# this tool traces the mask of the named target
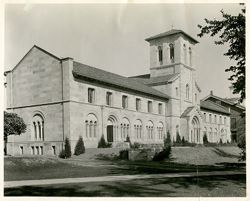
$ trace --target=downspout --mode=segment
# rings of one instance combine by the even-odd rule
[[[62,98],[61,96],[62,100],[61,104],[62,106],[62,150],[64,147],[64,132],[65,134],[64,127],[64,94],[63,79],[63,69],[62,60],[60,60],[61,68],[61,85],[62,89],[61,87],[62,93]]]

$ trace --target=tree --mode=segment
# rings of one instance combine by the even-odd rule
[[[16,114],[14,113],[9,113],[4,111],[4,140],[5,144],[4,149],[5,154],[7,154],[6,145],[8,136],[11,135],[21,135],[21,134],[26,132],[26,129],[27,127],[23,119]]]
[[[181,138],[179,132],[177,132],[176,138],[176,142],[177,144],[181,144],[182,140],[181,142]]]
[[[204,144],[208,144],[208,139],[206,134],[204,134],[203,138],[203,142]]]
[[[80,136],[77,143],[75,147],[74,154],[75,155],[79,155],[85,153],[85,148],[82,136]]]
[[[232,72],[232,74],[228,80],[232,81],[232,85],[234,89],[233,92],[235,94],[240,94],[240,103],[245,99],[245,6],[238,15],[232,15],[225,13],[222,9],[221,12],[222,16],[222,20],[217,20],[215,19],[211,20],[205,19],[206,25],[202,26],[201,24],[197,26],[202,30],[197,36],[202,37],[207,34],[213,37],[219,33],[219,39],[214,41],[216,45],[222,45],[226,43],[229,44],[229,49],[224,55],[229,57],[231,60],[235,60],[236,64],[231,66],[224,71],[228,72]],[[245,4],[240,4],[243,5]]]
[[[66,136],[64,149],[65,153],[65,158],[70,158],[71,156],[71,147],[70,142],[68,136],[67,138]]]
[[[239,120],[238,120],[237,124],[239,125],[237,129],[238,146],[241,150],[242,151],[240,156],[240,160],[243,161],[247,160],[246,159],[246,139],[245,135],[246,131],[246,124],[245,120],[246,122],[245,112],[244,112]]]
[[[171,136],[169,131],[167,131],[167,136],[164,140],[164,147],[169,146],[167,145],[171,145]]]

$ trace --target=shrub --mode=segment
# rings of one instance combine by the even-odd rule
[[[131,148],[136,149],[140,148],[142,145],[141,143],[135,142],[132,144],[131,143]]]
[[[169,159],[171,154],[171,146],[166,146],[161,152],[157,153],[156,152],[152,160],[155,161],[162,161],[166,159]]]
[[[181,141],[182,141],[183,146],[186,142],[184,138],[184,136],[183,136]]]
[[[168,137],[164,138],[164,147],[169,146],[167,145],[171,145],[171,136],[169,131],[167,131],[167,136]]]
[[[208,144],[208,139],[206,134],[204,134],[203,138],[203,142],[204,144]]]
[[[64,159],[65,158],[66,158],[65,154],[65,150],[63,148],[59,154],[59,157]]]
[[[71,148],[70,143],[68,137],[66,137],[65,142],[64,151],[65,149],[65,158],[70,158],[71,156]]]
[[[85,148],[84,143],[82,137],[83,136],[80,136],[75,147],[74,154],[75,155],[79,155],[85,153]]]
[[[98,148],[106,148],[107,143],[106,142],[103,135],[102,135],[98,143]]]
[[[180,144],[182,142],[179,132],[177,132],[176,139],[176,143]]]
[[[102,135],[98,143],[98,148],[110,148],[112,145],[112,143],[110,143],[106,142],[106,141],[103,135]]]

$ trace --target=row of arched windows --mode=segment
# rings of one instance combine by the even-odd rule
[[[220,142],[221,139],[223,143],[227,141],[226,134],[227,136],[227,130],[225,129],[221,129],[219,133],[217,128],[214,129],[214,130],[210,127],[208,130],[205,126],[204,128],[204,135],[207,135],[208,141],[211,142],[215,143]]]
[[[185,44],[183,45],[183,49],[184,63],[191,66],[192,66],[192,50],[190,46],[187,52],[187,48]],[[170,43],[169,46],[170,50],[169,55],[170,62],[173,63],[175,62],[174,57],[174,44]],[[158,46],[158,60],[161,65],[163,61],[163,50],[162,46]],[[188,59],[189,57],[189,61]]]
[[[85,132],[86,138],[96,138],[97,136],[97,119],[95,115],[91,114],[90,113],[87,117],[87,118],[85,122]]]
[[[172,44],[169,44],[170,51],[169,52],[169,58],[171,63],[174,63],[175,62],[174,57],[174,44],[170,43]],[[161,65],[163,61],[163,51],[162,46],[158,46],[158,60]]]
[[[223,122],[223,117],[220,115],[218,119],[216,114],[212,115],[213,114],[208,114],[209,118],[207,118],[207,113],[204,112],[203,115],[204,121],[206,122],[218,124],[223,124],[227,125],[227,117],[224,117],[224,121]]]

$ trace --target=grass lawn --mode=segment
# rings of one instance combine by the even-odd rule
[[[60,178],[89,177],[96,176],[117,175],[140,174],[174,173],[183,172],[194,172],[233,170],[244,170],[244,164],[238,163],[236,154],[229,154],[237,149],[234,148],[226,147],[226,150],[214,148],[200,147],[202,148],[193,147],[191,148],[173,148],[173,157],[171,160],[162,162],[154,162],[152,161],[142,162],[114,160],[100,160],[94,159],[94,152],[99,153],[104,153],[105,151],[109,154],[113,153],[111,149],[102,150],[102,149],[89,150],[84,154],[79,156],[75,156],[69,159],[63,159],[44,157],[6,157],[4,160],[4,180],[7,181],[22,180],[43,179]],[[194,158],[198,159],[196,160],[197,165],[193,164]],[[198,158],[193,153],[200,153]],[[185,152],[187,156],[183,158]],[[190,159],[190,162],[186,160],[186,158]],[[204,164],[205,158],[207,163]],[[116,150],[117,154],[120,150]]]
[[[98,182],[86,183],[64,184],[57,185],[37,186],[28,186],[13,188],[8,188],[4,190],[4,195],[7,196],[68,196],[81,197],[79,196],[96,197],[108,196],[117,197],[125,196],[134,197],[201,197],[246,197],[246,177],[243,175],[230,175],[228,176],[215,176],[209,177],[187,178],[175,178],[153,179],[147,179],[112,182]]]
[[[62,162],[55,158],[54,159],[43,157],[12,157],[8,158],[5,158],[4,165],[4,181],[21,180],[43,179],[56,178],[82,177],[109,175],[110,170],[107,168],[94,167],[84,166],[79,166],[79,165]]]

